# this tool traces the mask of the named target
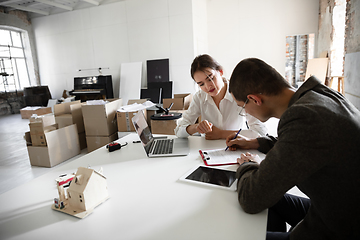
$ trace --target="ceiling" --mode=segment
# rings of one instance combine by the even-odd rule
[[[93,7],[97,7],[106,4],[115,2],[126,1],[124,0],[0,0],[0,7],[4,8],[6,12],[17,9],[23,11],[28,12],[29,17],[32,18],[51,15],[75,10]]]

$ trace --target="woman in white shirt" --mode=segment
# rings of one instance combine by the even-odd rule
[[[191,66],[191,76],[201,89],[194,95],[191,103],[188,109],[177,123],[175,133],[177,137],[184,138],[195,133],[204,133],[206,139],[225,139],[229,135],[243,127],[245,121],[247,121],[247,126],[260,136],[266,135],[267,130],[264,124],[254,117],[242,111],[241,116],[239,114],[242,108],[238,106],[231,95],[228,90],[228,81],[222,77],[223,73],[223,69],[221,65],[214,60],[211,56],[204,54],[196,57]],[[202,122],[195,124],[195,123],[199,116],[201,116]]]

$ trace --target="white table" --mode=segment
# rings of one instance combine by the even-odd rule
[[[140,143],[132,143],[133,140],[138,140],[138,136],[133,133],[117,141],[121,143],[128,142],[127,146],[110,153],[104,147],[57,168],[33,180],[5,193],[0,196],[0,239],[45,239],[49,240],[62,239],[164,239],[168,240],[177,239],[247,239],[265,239],[267,211],[254,215],[244,213],[237,201],[237,196],[236,192],[182,182],[177,180],[190,169],[197,165],[204,165],[197,150],[202,149],[226,148],[224,140],[208,141],[201,137],[189,137],[191,149],[189,156],[162,158],[147,158],[145,152]],[[96,208],[93,213],[82,220],[69,215],[52,210],[53,199],[58,196],[55,180],[60,174],[75,172],[79,166],[86,167],[90,166],[96,170],[102,167],[107,180],[110,199]],[[235,170],[237,165],[223,167]]]

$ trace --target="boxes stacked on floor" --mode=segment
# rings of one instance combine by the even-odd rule
[[[54,114],[50,113],[52,114],[47,114],[39,116],[35,114],[31,117],[30,118],[30,122],[29,124],[31,141],[33,146],[45,146],[47,145],[45,137],[45,133],[48,132],[58,129],[55,121]]]
[[[76,124],[78,136],[79,136],[80,148],[81,150],[86,148],[87,146],[85,132],[83,117],[82,110],[82,105],[80,100],[76,101],[68,102],[66,102],[59,104],[54,105],[54,110],[55,120],[59,127],[60,128],[61,128],[74,124]]]
[[[20,112],[22,119],[28,119],[34,114],[38,115],[38,116],[46,114],[52,113],[52,111],[51,107],[47,107],[33,106],[30,106],[20,109]]]
[[[125,112],[117,110],[117,117],[118,131],[121,132],[134,132],[135,130],[131,118],[132,120],[133,116],[139,111],[129,111]],[[128,106],[134,104],[134,103],[141,104],[145,103],[148,100],[144,99],[139,99],[135,100],[129,100],[128,102]],[[143,111],[144,115],[147,120],[149,127],[150,125],[150,120],[148,112],[145,108]],[[156,113],[151,113],[154,114]]]
[[[58,124],[55,123],[55,116],[52,114],[38,116],[36,115],[30,118],[30,124],[29,122],[30,132],[25,132],[25,138],[27,142],[27,146],[30,162],[32,166],[50,167],[54,166],[80,153],[79,141],[77,132],[76,125],[72,125],[62,128],[58,128]]]
[[[170,112],[184,113],[188,108],[192,99],[192,94],[188,93],[186,94],[174,94],[174,98],[163,99],[163,106],[164,108],[168,108],[173,102],[173,105],[170,110]],[[153,134],[163,134],[174,135],[174,129],[176,128],[178,119],[173,119],[175,120],[151,120],[151,130]]]
[[[174,94],[174,98],[167,98],[163,99],[163,107],[165,108],[167,108],[172,104],[170,103],[174,103],[171,109],[171,111],[174,110],[187,110],[192,100],[192,94],[188,93],[184,94]]]
[[[89,101],[85,104],[82,105],[82,111],[84,122],[88,152],[93,151],[109,143],[118,139],[117,126],[116,111],[121,107],[122,103],[122,99],[110,99],[106,100],[99,100]]]

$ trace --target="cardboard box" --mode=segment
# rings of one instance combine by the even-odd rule
[[[57,124],[52,125],[44,127],[43,128],[43,123],[39,122],[33,122],[29,124],[30,130],[31,141],[33,146],[46,146],[47,144],[45,134],[46,133],[58,129]]]
[[[148,100],[146,99],[132,99],[128,100],[128,101],[127,105],[130,105],[135,103],[142,104],[146,102]]]
[[[71,125],[69,126],[45,133],[45,137],[47,142],[47,146],[33,146],[31,141],[30,132],[27,132],[25,135],[30,162],[32,166],[51,167],[56,165],[70,158],[80,154],[79,140],[75,125]]]
[[[82,109],[82,105],[80,100],[77,101],[69,102],[54,105],[54,109],[55,121],[59,124],[59,128],[61,128],[74,124],[76,124],[78,133],[81,133],[85,131],[83,118]]]
[[[118,129],[116,115],[117,110],[121,107],[122,103],[122,99],[108,99],[109,102],[103,105],[94,105],[82,104],[82,112],[84,121],[85,129],[86,136],[103,136],[107,137],[115,133]]]
[[[118,131],[121,132],[134,132],[135,130],[133,125],[131,121],[131,119],[137,112],[138,111],[132,112],[119,112],[118,110],[117,115]],[[156,113],[156,111],[154,110],[145,109],[147,110],[143,111],[145,117],[149,126],[151,125],[151,121],[150,117]],[[128,101],[128,105],[134,104],[135,103],[142,104],[146,102],[148,100],[146,99],[133,99]]]
[[[117,111],[117,117],[118,131],[121,132],[134,132],[135,130],[131,120],[133,116],[137,113],[137,111],[133,112],[121,112]],[[141,104],[146,102],[148,100],[144,99],[131,99],[133,100],[128,100],[128,104],[126,105],[130,105],[136,103]],[[147,111],[143,111],[144,114],[146,119],[147,119]]]
[[[30,123],[41,123],[43,127],[51,126],[52,125],[56,124],[55,119],[55,117],[53,113],[50,113],[48,114],[37,116],[30,117]]]
[[[58,129],[58,124],[54,124],[49,126],[44,127],[42,123],[29,123],[30,132],[31,134],[35,134],[47,132]]]
[[[188,93],[186,94],[174,94],[174,98],[164,98],[163,101],[163,106],[164,108],[168,108],[171,104],[172,103],[174,103],[170,111],[173,110],[187,110],[192,100],[192,94]]]
[[[114,141],[118,139],[118,135],[117,132],[109,136],[86,136],[86,140],[87,144],[88,152],[91,152],[95,150],[108,144],[109,143]]]
[[[79,138],[80,150],[82,150],[88,147],[87,146],[87,145],[85,132],[81,132],[83,133],[78,133]]]
[[[60,104],[56,104],[54,107],[54,112],[56,123],[58,124],[59,128],[61,128],[72,125],[72,124],[76,124],[78,133],[80,148],[80,150],[87,148],[85,130],[82,112],[82,105],[80,100],[77,101],[73,101],[65,102]]]
[[[176,128],[178,119],[173,119],[175,120],[151,120],[151,130],[152,134],[162,134],[171,135],[175,135],[174,130]]]
[[[56,122],[59,126],[59,128],[61,128],[74,124],[74,120],[72,114],[63,114],[55,117]],[[82,129],[83,131],[85,130],[83,129]]]
[[[133,116],[137,113],[137,111],[135,112],[117,112],[117,117],[118,131],[121,132],[135,132],[135,129],[131,120]],[[147,114],[145,113],[148,111],[143,111],[145,118],[147,118]]]
[[[32,145],[35,146],[47,146],[45,135],[46,134],[30,134],[31,140]]]
[[[22,119],[29,119],[33,114],[37,114],[38,116],[46,114],[52,113],[52,111],[51,107],[31,107],[30,106],[20,109],[20,112]]]

